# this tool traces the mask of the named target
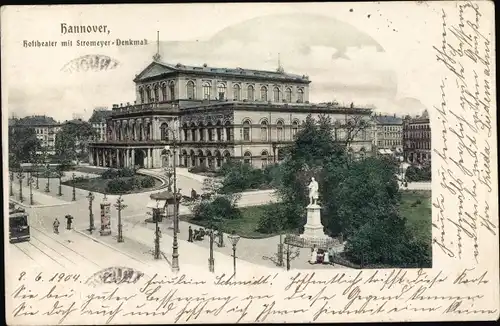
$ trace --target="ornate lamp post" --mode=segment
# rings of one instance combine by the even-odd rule
[[[34,204],[33,199],[32,187],[34,182],[34,180],[31,174],[28,179],[30,194],[30,205],[33,205]]]
[[[48,163],[46,166],[46,171],[45,169],[47,176],[47,182],[45,192],[50,192],[50,167]]]
[[[236,274],[236,246],[240,238],[235,232],[234,230],[231,235],[228,236],[229,240],[231,241],[233,253],[233,261],[234,277]]]
[[[58,169],[57,174],[59,181],[58,192],[58,196],[62,196],[62,186],[61,184],[63,173],[60,169],[59,171]]]
[[[25,176],[21,169],[17,174],[17,177],[19,181],[19,185],[20,189],[19,188],[20,200],[21,204],[23,202],[22,187],[22,181],[25,177]]]
[[[75,173],[72,173],[72,201],[75,201],[76,200],[75,193]]]
[[[36,177],[36,189],[39,189],[39,175],[38,166],[37,164]]]
[[[177,234],[179,231],[177,199],[178,197],[176,179],[176,151],[177,147],[176,138],[176,133],[175,131],[177,126],[178,120],[174,120],[174,129],[167,129],[172,133],[173,157],[173,178],[174,208],[174,223],[172,259],[172,271],[177,273],[180,269],[179,266],[179,262],[178,243]],[[165,150],[169,150],[169,146],[165,146]]]
[[[90,191],[88,195],[86,198],[88,199],[89,203],[89,232],[91,235],[94,229],[95,229],[94,224],[94,219],[92,207],[93,201],[95,198],[94,194],[91,192]]]
[[[153,219],[155,223],[155,244],[154,259],[160,259],[160,242],[161,232],[158,223],[160,218],[159,214],[159,210],[155,210],[157,209],[153,210]]]
[[[15,195],[13,193],[13,186],[14,176],[14,172],[11,171],[10,174],[10,191],[9,195],[11,196]]]
[[[121,196],[122,195],[120,195],[115,205],[113,205],[117,208],[118,214],[118,234],[117,241],[119,242],[123,242],[122,226],[121,219],[121,210],[127,207],[127,205],[123,204],[123,200]]]
[[[165,173],[168,179],[168,191],[171,192],[172,192],[172,180],[173,172],[171,168],[169,167],[165,169]]]

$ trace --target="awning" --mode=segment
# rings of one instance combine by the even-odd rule
[[[162,209],[165,208],[166,204],[166,200],[150,200],[148,204],[147,203],[147,208],[158,208]]]

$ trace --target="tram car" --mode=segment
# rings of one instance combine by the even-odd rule
[[[28,222],[28,215],[23,208],[16,208],[9,206],[9,239],[10,243],[22,242],[26,241],[30,241],[30,228]]]

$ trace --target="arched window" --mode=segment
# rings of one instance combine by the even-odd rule
[[[210,83],[206,82],[205,82],[202,87],[203,89],[203,99],[207,99],[206,100],[210,99],[211,87]]]
[[[261,167],[264,168],[268,165],[268,152],[264,150],[263,152],[262,150],[261,157]]]
[[[283,123],[280,119],[280,121],[278,121],[276,126],[277,130],[277,140],[279,141],[283,141],[284,139],[284,132]]]
[[[217,85],[218,95],[218,99],[220,100],[224,100],[226,97],[226,85],[224,83],[220,83]]]
[[[298,92],[298,98],[297,102],[302,103],[304,100],[304,93],[303,89],[299,89]]]
[[[169,83],[169,90],[170,100],[175,100],[175,86],[173,81]]]
[[[233,99],[236,101],[240,101],[241,99],[241,90],[239,85],[237,84],[236,83],[233,87]]]
[[[189,138],[188,125],[185,123],[182,128],[183,130],[184,141],[188,141],[190,140]]]
[[[186,88],[187,98],[190,99],[195,99],[195,85],[193,81],[188,81],[187,86],[186,84]]]
[[[225,126],[225,138],[227,138],[223,140],[228,141],[229,141],[233,140],[232,127],[230,122],[228,121],[226,121]]]
[[[160,127],[161,133],[161,140],[165,140],[168,141],[169,139],[168,124],[166,123],[162,123]]]
[[[274,102],[280,102],[280,89],[278,87],[274,87],[273,92],[273,98]]]
[[[298,123],[297,121],[293,121],[292,124],[292,139],[294,139],[298,131]]]
[[[214,129],[212,123],[210,122],[209,121],[207,125],[208,141],[214,141],[214,132],[213,134]]]
[[[244,161],[243,159],[244,164],[251,164],[251,153],[247,151],[246,153],[245,151],[244,157]]]
[[[250,101],[254,101],[255,97],[254,91],[254,87],[251,85],[249,85],[247,89],[247,99]]]
[[[159,102],[159,88],[158,84],[155,84],[154,89],[154,98],[155,102]]]
[[[247,120],[246,119],[243,123],[243,140],[246,141],[250,141],[250,122]]]
[[[200,123],[199,126],[199,139],[200,141],[204,141],[205,139],[204,135],[205,133],[205,129],[203,125],[203,124]]]
[[[145,92],[143,88],[140,88],[139,91],[140,101],[141,105],[143,103],[145,103]]]
[[[261,124],[261,141],[267,141],[268,137],[268,128],[267,121],[262,121]]]
[[[196,134],[196,126],[193,122],[191,125],[191,141],[197,141]]]
[[[148,99],[148,103],[152,103],[154,100],[153,91],[149,85],[147,88]]]
[[[162,97],[162,101],[167,101],[167,88],[166,83],[162,83],[161,87]]]
[[[267,88],[264,86],[262,86],[260,90],[261,96],[261,100],[263,101],[267,101]]]
[[[286,100],[289,104],[292,100],[292,92],[291,88],[286,88],[285,95]]]

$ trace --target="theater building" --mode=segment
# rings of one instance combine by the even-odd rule
[[[286,73],[281,66],[274,72],[238,68],[232,69],[210,67],[206,65],[196,67],[179,64],[173,65],[161,62],[157,58],[135,78],[136,100],[132,103],[113,105],[112,112],[106,120],[106,140],[91,142],[89,155],[90,163],[97,166],[158,168],[172,165],[174,147],[178,165],[185,167],[201,166],[216,169],[229,160],[239,160],[257,167],[281,160],[280,147],[292,142],[302,123],[310,113],[314,116],[327,115],[334,121],[345,121],[348,117],[357,116],[370,121],[371,109],[339,106],[335,104],[309,104],[309,87],[311,82],[307,76]],[[353,142],[350,150],[358,156],[371,152],[371,134],[362,130]]]

